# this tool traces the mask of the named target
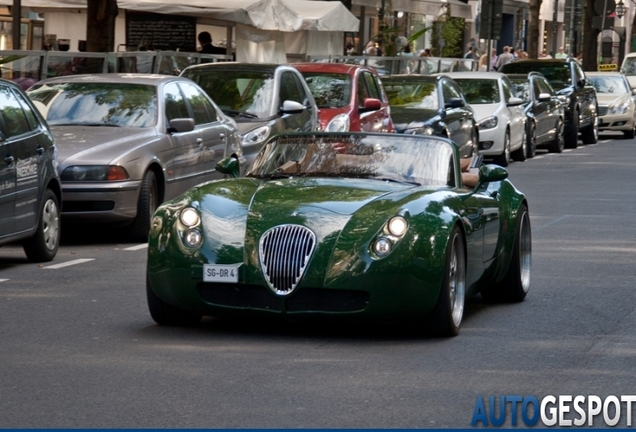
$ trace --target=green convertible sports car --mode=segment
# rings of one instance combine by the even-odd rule
[[[282,134],[271,139],[262,149],[244,177],[238,177],[238,161],[227,157],[216,166],[218,170],[233,177],[201,184],[159,207],[153,218],[149,238],[147,273],[147,299],[152,318],[161,325],[185,325],[197,323],[203,316],[229,317],[233,316],[348,319],[355,317],[389,321],[406,320],[442,336],[455,336],[460,330],[466,298],[480,292],[488,300],[523,301],[529,288],[531,260],[531,234],[527,200],[507,178],[507,170],[495,165],[481,165],[476,187],[463,186],[458,147],[450,140],[430,136],[391,134],[341,133]]]

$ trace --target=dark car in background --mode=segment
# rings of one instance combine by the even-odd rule
[[[524,110],[527,117],[526,127],[527,141],[527,158],[533,158],[538,147],[546,147],[549,152],[560,153],[564,150],[564,109],[562,101],[557,97],[554,90],[544,76],[537,72],[531,72],[527,74],[507,74],[518,96],[524,100]]]
[[[202,89],[188,79],[166,75],[108,73],[104,74],[63,76],[41,81],[29,89],[28,94],[49,124],[59,150],[59,169],[63,190],[62,217],[68,221],[106,223],[124,226],[130,239],[134,241],[146,241],[151,218],[159,204],[180,194],[196,184],[223,176],[214,169],[217,162],[229,155],[242,161],[239,133],[235,121],[224,115]]]
[[[241,135],[241,142],[247,165],[249,165],[267,139],[276,134],[289,131],[313,131],[318,129],[318,111],[313,97],[300,72],[292,66],[275,64],[260,64],[233,62],[218,62],[195,65],[187,68],[179,75],[190,79],[200,85],[225,113],[236,121]]]
[[[584,144],[595,144],[598,139],[598,107],[595,89],[588,80],[582,68],[574,57],[565,59],[538,59],[518,60],[503,65],[499,72],[507,74],[519,73],[526,74],[533,71],[542,73],[564,103],[565,113],[565,148],[577,148],[579,131]]]
[[[62,200],[60,182],[57,171],[57,151],[52,134],[47,124],[17,83],[0,80],[0,150],[2,154],[0,161],[0,245],[20,241],[29,260],[36,262],[51,261],[55,256],[59,247],[60,233],[60,204]]]
[[[308,63],[296,63],[292,65],[302,73],[319,109],[320,128],[324,131],[331,132],[363,131],[368,132],[393,132],[394,128],[390,113],[390,107],[382,83],[376,70],[362,65],[339,63],[326,63],[310,62]]]
[[[466,157],[476,153],[479,140],[478,129],[473,110],[465,100],[460,88],[450,77],[443,75],[388,75],[381,78],[389,100],[394,127],[397,133],[431,135],[449,138],[459,146],[461,156]]]

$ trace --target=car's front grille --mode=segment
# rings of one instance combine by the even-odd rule
[[[232,283],[213,283],[199,282],[197,286],[197,291],[202,299],[207,302],[218,306],[247,309],[264,310],[274,312],[282,312],[283,308],[289,312],[352,312],[363,311],[369,303],[369,296],[368,292],[356,290],[313,288],[301,288],[288,297],[276,296],[264,286]]]
[[[608,112],[608,106],[604,106],[600,105],[598,107],[598,111],[597,115],[599,116],[603,116],[607,114]]]
[[[306,227],[299,225],[282,225],[270,229],[264,233],[260,240],[259,247],[259,257],[264,276],[269,286],[276,294],[282,295],[291,294],[302,277],[316,244],[315,234]]]

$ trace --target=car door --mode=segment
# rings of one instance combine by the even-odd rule
[[[459,99],[464,101],[461,91],[455,83],[443,78],[441,81],[441,90],[442,100],[440,106],[444,107],[444,111],[445,115],[443,121],[447,126],[450,134],[449,138],[453,140],[460,148],[460,156],[467,156],[472,154],[472,148],[470,144],[471,138],[471,133],[473,126],[473,120],[472,111],[465,106],[453,107],[448,106],[449,101],[453,99]]]
[[[201,138],[200,150],[205,161],[205,169],[201,181],[221,177],[221,175],[216,173],[216,165],[225,155],[227,142],[230,132],[225,124],[221,123],[217,111],[203,91],[191,84],[183,82],[179,84],[192,112],[195,123],[195,130],[199,131]]]
[[[542,92],[542,89],[540,85],[540,79],[536,77],[530,80],[530,89],[532,104],[532,110],[535,121],[536,144],[541,144],[549,139],[548,134],[550,130],[550,121],[548,107],[549,109],[549,102],[544,100],[540,100],[539,96]]]
[[[2,86],[0,90],[0,104],[3,108],[2,113],[5,127],[4,131],[13,162],[15,177],[15,206],[13,212],[13,231],[18,232],[32,229],[36,223],[38,212],[39,181],[43,171],[45,159],[43,155],[44,149],[38,145],[39,125],[34,114],[23,97],[8,87]],[[28,109],[28,119],[24,109]]]
[[[175,119],[192,118],[184,96],[176,82],[169,82],[163,88],[163,98],[164,114],[168,129],[167,138],[170,142],[168,153],[161,156],[165,163],[164,167],[166,173],[167,185],[166,198],[170,198],[179,194],[201,182],[205,174],[205,150],[200,130],[196,128],[181,132],[170,130],[169,121]]]
[[[548,81],[541,77],[536,77],[535,81],[537,88],[538,94],[549,94],[551,98],[539,102],[543,110],[541,119],[542,125],[541,131],[542,137],[538,138],[537,143],[543,143],[553,140],[557,131],[557,126],[559,115],[559,111],[560,101],[556,98],[553,90]]]
[[[525,138],[525,114],[523,105],[519,105],[515,106],[508,106],[510,127],[511,149],[517,149],[521,147]],[[510,82],[508,77],[504,76],[501,79],[502,92],[504,101],[509,101],[511,97],[517,97],[512,85]]]
[[[383,102],[383,99],[380,87],[371,72],[362,70],[358,75],[357,80],[357,108],[359,112],[360,124],[360,130],[367,132],[389,132],[390,117],[388,111],[387,104]],[[378,99],[382,105],[379,109],[369,110],[365,110],[364,105],[364,101],[369,98]]]
[[[13,233],[14,217],[13,217],[15,202],[15,185],[16,181],[15,166],[15,159],[12,148],[11,142],[6,140],[5,135],[5,125],[0,114],[0,238]],[[0,108],[2,112],[5,110]],[[0,105],[1,108],[5,105]]]
[[[280,75],[280,80],[278,100],[278,104],[279,110],[282,110],[284,101],[290,101],[297,102],[306,107],[301,112],[283,113],[282,119],[284,131],[309,131],[315,129],[315,121],[312,114],[313,107],[311,105],[312,97],[308,95],[301,84],[300,79],[291,71],[283,71]]]

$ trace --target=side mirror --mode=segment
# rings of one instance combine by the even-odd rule
[[[544,102],[542,101],[547,101],[551,100],[551,95],[548,93],[540,93],[538,97],[538,100]]]
[[[234,178],[239,177],[239,163],[237,159],[233,157],[226,157],[218,162],[215,167],[218,172],[228,175]]]
[[[449,108],[451,109],[464,107],[465,103],[463,99],[459,98],[451,98],[445,103],[445,108]]]
[[[365,98],[363,102],[363,108],[361,111],[367,112],[368,111],[375,111],[381,109],[382,105],[381,101],[379,99],[373,98]]]
[[[281,112],[284,114],[295,114],[303,112],[306,108],[305,106],[298,102],[289,100],[285,100],[282,105]]]
[[[175,132],[179,133],[184,132],[189,132],[193,130],[195,125],[194,119],[190,118],[178,118],[172,119],[169,123],[170,127],[169,132]]]
[[[506,169],[497,165],[491,164],[486,165],[482,165],[479,171],[479,185],[491,182],[502,181],[508,177],[508,173]]]
[[[522,105],[524,103],[522,99],[517,97],[512,97],[508,99],[507,104],[509,107]]]
[[[636,88],[632,88],[631,91],[632,95],[636,95]]]

